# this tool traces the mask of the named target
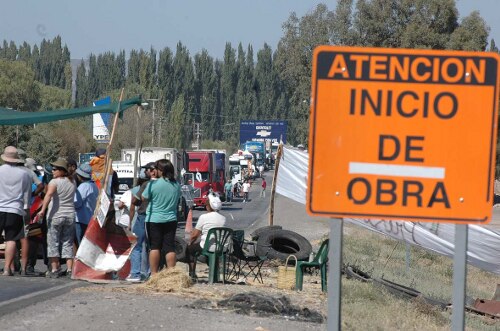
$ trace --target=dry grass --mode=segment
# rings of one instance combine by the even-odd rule
[[[406,256],[407,252],[405,244],[389,238],[352,225],[345,225],[346,233],[343,244],[343,260],[344,264],[352,265],[367,273],[373,278],[383,278],[414,289],[420,292],[425,296],[447,302],[452,301],[453,263],[452,259],[415,247],[409,247],[409,268],[407,268]],[[365,328],[372,329],[389,330],[407,329],[412,330],[449,330],[451,325],[451,311],[443,311],[420,301],[399,299],[371,284],[343,278],[342,308],[343,306],[342,318],[346,329],[356,330]],[[467,273],[467,297],[492,299],[497,284],[500,284],[500,276],[469,266]],[[467,313],[466,322],[466,330],[500,330],[500,323],[498,319],[493,325],[490,319]]]
[[[343,256],[344,264],[354,265],[374,278],[383,278],[418,290],[425,296],[451,303],[452,293],[453,260],[415,247],[410,248],[410,269],[406,268],[406,248],[404,244],[364,229],[347,224],[344,228]],[[366,283],[342,277],[342,330],[449,330],[451,326],[451,310],[442,310],[419,299],[402,299],[371,283]],[[326,316],[328,308],[327,295],[321,292],[320,276],[310,275],[304,277],[304,290],[300,292],[277,289],[277,269],[283,262],[271,261],[262,268],[264,285],[247,279],[246,284],[206,284],[208,276],[206,265],[199,263],[197,272],[201,283],[191,284],[184,265],[179,263],[177,268],[172,271],[164,271],[147,283],[136,285],[121,285],[117,287],[99,287],[100,291],[121,291],[143,295],[176,295],[192,299],[204,299],[214,303],[238,293],[258,292],[269,295],[287,295],[293,305],[317,311]],[[491,299],[496,287],[500,282],[500,277],[470,266],[468,270],[467,285],[467,297]],[[468,313],[466,317],[466,330],[500,330],[500,322]],[[317,249],[321,241],[313,241],[313,246]]]

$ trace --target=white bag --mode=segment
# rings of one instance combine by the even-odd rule
[[[130,225],[130,217],[127,212],[122,212],[122,213],[118,218],[116,224],[119,226],[126,228]]]

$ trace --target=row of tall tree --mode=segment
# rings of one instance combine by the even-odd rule
[[[293,13],[283,25],[283,36],[274,52],[267,43],[255,53],[252,46],[226,44],[223,59],[215,59],[205,50],[192,56],[180,41],[174,51],[167,47],[161,50],[133,50],[127,55],[124,51],[90,55],[87,61],[81,61],[75,76],[76,91],[74,106],[88,106],[95,100],[107,95],[117,99],[121,88],[125,86],[126,96],[142,94],[145,99],[154,99],[154,120],[152,106],[143,115],[143,124],[138,127],[134,112],[127,112],[123,132],[118,132],[120,147],[130,147],[133,143],[130,127],[143,131],[146,140],[162,146],[188,148],[193,138],[193,123],[200,123],[202,139],[209,141],[222,141],[229,146],[237,146],[239,120],[273,120],[282,119],[288,121],[288,143],[307,145],[309,125],[309,104],[311,84],[312,53],[315,46],[325,44],[389,47],[468,50],[482,51],[487,50],[498,51],[493,41],[488,45],[489,28],[477,11],[460,20],[455,0],[339,0],[335,9],[331,12],[326,5],[320,5],[302,18]],[[71,85],[70,53],[66,46],[62,46],[60,36],[51,41],[44,40],[40,46],[24,44],[18,47],[12,42],[5,41],[0,49],[0,58],[26,62],[36,82],[69,92]],[[18,109],[32,111],[45,108],[40,103]],[[57,93],[52,89],[46,95],[45,102]],[[9,99],[0,99],[0,105],[8,105]],[[89,130],[86,122],[83,130]]]

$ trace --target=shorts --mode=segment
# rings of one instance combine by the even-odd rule
[[[24,237],[24,227],[23,216],[13,213],[4,212],[0,212],[0,234],[5,230],[5,241],[14,241]]]
[[[146,235],[148,240],[149,248],[152,250],[160,250],[166,253],[175,252],[175,238],[177,227],[177,221],[169,221],[171,222],[161,223],[146,222]]]
[[[75,219],[72,217],[56,217],[58,218],[49,219],[48,222],[47,245],[47,255],[49,258],[52,257],[73,258],[73,245],[75,233]],[[61,248],[61,251],[58,249]]]

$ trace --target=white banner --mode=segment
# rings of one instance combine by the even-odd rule
[[[454,256],[454,238],[455,228],[454,224],[442,223],[424,223],[405,221],[397,221],[369,220],[350,218],[344,218],[345,221],[408,243],[450,257]],[[303,204],[306,204],[306,195],[309,157],[307,152],[284,146],[282,158],[279,165],[276,192]],[[500,275],[500,232],[483,226],[469,225],[468,242],[468,263],[484,270]]]

